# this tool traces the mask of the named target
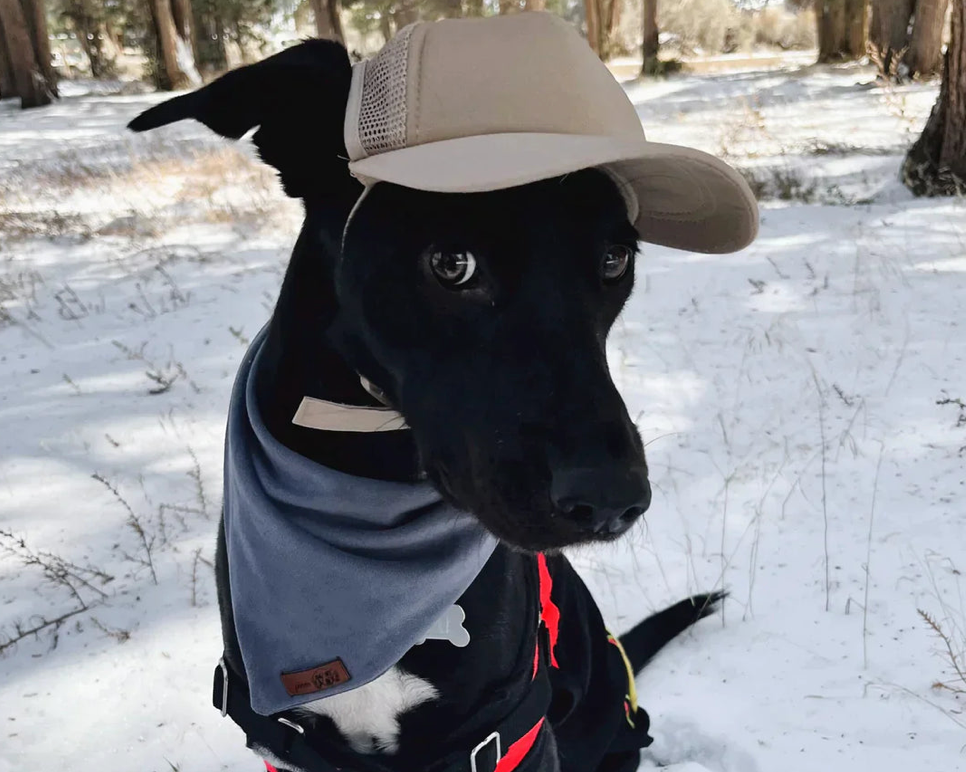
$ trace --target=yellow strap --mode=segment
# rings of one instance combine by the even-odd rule
[[[632,709],[635,713],[638,707],[637,698],[636,686],[634,674],[630,661],[619,639],[607,630],[608,640],[617,647],[625,666],[628,678],[628,689],[627,698],[630,703]]]

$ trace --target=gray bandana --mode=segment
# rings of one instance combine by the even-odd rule
[[[497,542],[471,516],[448,505],[429,483],[399,483],[355,477],[326,468],[288,449],[273,438],[262,421],[258,403],[259,367],[268,357],[265,328],[255,338],[240,367],[232,393],[226,441],[224,512],[234,622],[251,691],[252,710],[268,715],[365,685],[396,664],[470,585],[493,552]]]

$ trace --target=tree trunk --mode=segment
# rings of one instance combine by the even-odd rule
[[[619,22],[621,0],[585,0],[585,8],[588,42],[601,59],[605,60],[614,54],[615,31]]]
[[[42,75],[47,83],[49,89],[54,97],[58,96],[57,85],[57,75],[53,68],[50,44],[43,0],[21,0],[22,7],[33,44],[38,66]]]
[[[394,26],[397,31],[419,20],[418,0],[403,0],[391,13]]]
[[[102,13],[90,5],[96,0],[69,0],[64,5],[64,15],[69,18],[72,27],[88,59],[92,76],[96,79],[111,76],[114,70],[114,54],[104,49],[115,47],[103,23]]]
[[[819,42],[818,62],[836,61],[843,46],[845,21],[843,0],[817,0],[815,8],[816,13],[818,44]]]
[[[619,25],[621,14],[622,0],[602,0],[602,18],[606,19],[604,26],[606,34],[607,53],[608,57],[614,54],[617,29]]]
[[[16,90],[13,75],[13,69],[5,39],[3,29],[2,16],[0,16],[0,99],[9,98],[13,98],[19,95]]]
[[[172,0],[148,0],[157,40],[158,48],[157,62],[158,66],[158,86],[164,90],[173,90],[200,85],[201,79],[195,66],[192,46],[190,40],[181,37],[175,19]]]
[[[584,0],[588,42],[593,50],[599,55],[602,55],[601,34],[601,28],[599,16],[599,6],[596,0]]]
[[[13,83],[14,90],[21,99],[21,108],[28,108],[49,104],[56,93],[54,82],[44,74],[51,73],[49,46],[45,38],[43,49],[47,51],[47,60],[44,65],[40,65],[38,53],[31,33],[37,24],[32,3],[27,9],[30,13],[30,21],[24,13],[25,9],[20,0],[0,0],[0,24],[2,24],[5,46],[10,67],[10,79]],[[44,22],[43,30],[46,35],[46,26]]]
[[[867,20],[868,11],[867,0],[817,0],[816,11],[819,46],[819,63],[857,59],[865,55],[868,25]]]
[[[505,15],[519,10],[520,8],[519,3],[515,0],[499,0],[498,5],[500,15]]]
[[[546,11],[546,0],[525,0],[524,9],[526,11]]]
[[[383,37],[384,44],[388,44],[392,37],[392,29],[390,13],[384,12],[380,16],[379,24],[380,32]]]
[[[869,40],[879,51],[900,51],[909,44],[909,21],[912,17],[912,11],[916,4],[915,0],[872,0],[872,25],[869,29]]]
[[[925,77],[934,76],[940,72],[942,63],[942,42],[945,18],[949,0],[918,0],[916,4],[914,24],[905,61],[911,75]]]
[[[338,0],[311,0],[316,23],[317,34],[319,38],[337,41],[344,44],[344,36],[342,27]]]
[[[190,0],[171,0],[172,15],[175,27],[180,38],[185,41],[190,45],[193,60],[197,63],[198,57],[198,50],[194,19]]]
[[[845,12],[846,22],[846,49],[845,54],[848,59],[859,59],[865,56],[867,52],[869,21],[869,0],[845,0],[846,8]]]
[[[98,45],[97,28],[92,19],[86,14],[71,15],[72,26],[88,60],[92,78],[97,79],[103,77],[102,59]]]
[[[923,133],[907,154],[902,170],[902,180],[916,196],[955,195],[966,195],[966,39],[966,0],[952,0],[951,38],[945,57],[940,96],[930,115]]]
[[[483,0],[466,0],[466,8],[465,15],[469,17],[480,17],[484,15],[484,4]]]
[[[870,29],[870,44],[875,54],[881,62],[879,66],[882,74],[888,76],[894,71],[894,61],[909,46],[909,25],[916,0],[872,0],[872,21]]]
[[[657,71],[657,64],[659,52],[659,31],[657,23],[657,0],[643,0],[643,35],[642,56],[643,60],[642,75],[652,74]]]
[[[462,15],[462,0],[443,0],[441,7],[441,16],[444,18],[460,18]]]
[[[223,73],[228,68],[228,57],[226,45],[226,34],[223,14],[219,12],[217,5],[213,0],[199,1],[194,8],[195,16],[196,39],[198,52],[197,59],[199,68],[208,74]]]

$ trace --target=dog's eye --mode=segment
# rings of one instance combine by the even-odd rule
[[[624,245],[617,244],[609,246],[601,261],[600,270],[600,274],[605,282],[615,282],[622,278],[626,273],[632,257],[633,253],[632,249]]]
[[[455,287],[466,284],[475,275],[477,263],[473,254],[467,251],[451,252],[435,251],[430,254],[430,265],[433,273],[444,287]]]

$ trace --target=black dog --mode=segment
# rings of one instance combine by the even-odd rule
[[[342,131],[351,67],[344,47],[313,40],[145,112],[130,124],[136,132],[193,117],[224,137],[239,138],[251,129],[262,159],[277,169],[287,194],[304,200],[305,218],[267,335],[278,356],[271,397],[261,406],[272,435],[290,449],[329,468],[364,478],[412,482],[427,476],[449,501],[475,516],[501,543],[459,603],[473,623],[472,640],[464,649],[434,640],[412,648],[390,672],[370,684],[282,715],[262,717],[251,711],[231,606],[224,527],[220,531],[217,572],[226,662],[216,682],[215,701],[245,729],[251,746],[281,769],[510,772],[622,772],[637,769],[639,749],[648,743],[646,714],[633,703],[633,675],[670,639],[713,610],[720,595],[698,595],[644,621],[618,642],[607,634],[595,602],[564,556],[535,553],[619,537],[642,515],[651,500],[642,442],[608,373],[604,344],[610,328],[632,290],[637,237],[617,188],[606,175],[593,169],[504,191],[460,195],[422,192],[382,183],[372,189],[346,224],[363,188],[348,172]],[[379,405],[358,376],[362,375],[404,416],[411,430],[368,434],[315,431],[291,423],[304,394],[350,405]]]

